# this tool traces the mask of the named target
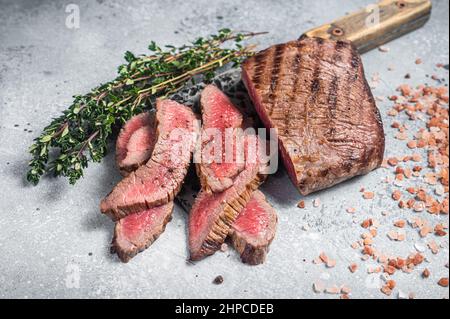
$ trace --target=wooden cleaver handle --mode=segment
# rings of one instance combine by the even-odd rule
[[[316,37],[339,40],[344,39],[352,41],[360,53],[366,52],[418,28],[424,25],[430,17],[431,13],[432,5],[430,0],[382,0],[376,4],[370,5],[360,11],[350,14],[331,23],[313,29],[303,34],[309,37]]]

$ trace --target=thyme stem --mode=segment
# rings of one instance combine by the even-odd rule
[[[207,38],[200,38],[190,44],[176,48],[170,45],[163,50],[153,42],[148,46],[152,55],[136,56],[130,52],[125,53],[126,64],[119,66],[117,79],[99,86],[87,94],[75,96],[73,103],[61,116],[53,120],[34,141],[30,148],[31,158],[26,179],[36,185],[43,175],[50,172],[57,176],[69,177],[69,183],[74,184],[82,175],[89,161],[98,162],[107,154],[107,141],[115,126],[125,122],[134,115],[152,107],[150,102],[159,97],[165,97],[176,92],[195,77],[202,74],[204,81],[210,81],[217,70],[224,65],[230,63],[237,67],[246,57],[253,55],[255,46],[242,46],[241,41],[267,32],[253,32],[237,33],[227,29],[223,29]],[[221,45],[229,41],[233,41],[232,48],[222,48]],[[57,155],[50,157],[50,150],[55,150]]]

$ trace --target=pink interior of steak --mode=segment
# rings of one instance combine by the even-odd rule
[[[258,154],[260,150],[258,137],[254,136],[246,136],[246,155],[246,159],[251,159],[245,163],[245,169],[239,173],[234,181],[233,186],[221,192],[215,193],[210,193],[205,191],[201,191],[193,206],[189,216],[189,243],[191,254],[195,256],[199,252],[212,229],[224,213],[224,210],[227,204],[239,199],[241,195],[252,182],[257,178],[258,174],[264,171],[265,166],[261,164]],[[236,216],[229,221],[229,225],[225,225],[226,229],[224,234],[227,234],[229,228],[237,216],[239,212],[236,212]],[[224,242],[226,236],[217,240]],[[249,144],[253,145],[253,142],[257,147],[248,147]],[[242,203],[244,206],[246,203]]]
[[[150,163],[143,168],[148,168],[146,169],[138,169],[135,173],[135,178],[140,182],[130,184],[130,186],[126,188],[126,192],[124,193],[123,204],[128,205],[141,202],[144,206],[146,201],[146,200],[153,201],[167,193],[171,189],[175,187],[179,176],[173,176],[174,170],[169,167],[155,163]]]
[[[151,245],[165,229],[166,224],[170,221],[173,208],[173,201],[167,204],[127,216],[116,223],[113,241],[112,244],[112,252],[116,252],[123,262],[127,262],[137,254]]]
[[[236,220],[232,226],[232,228],[241,234],[249,238],[259,237],[257,238],[265,239],[268,231],[272,231],[269,228],[272,217],[272,208],[268,204],[265,199],[264,195],[259,191],[255,191],[252,196],[250,200],[245,207],[241,212]]]
[[[206,235],[214,221],[221,212],[223,205],[226,200],[226,196],[235,195],[234,188],[221,193],[214,193],[200,192],[192,209],[189,216],[189,231],[190,245],[193,251],[199,249],[203,239]]]
[[[203,91],[202,90],[201,99],[203,128],[216,128],[224,131],[227,128],[236,128],[241,127],[243,119],[241,112],[239,111],[225,94],[214,85],[207,85]]]
[[[238,217],[232,226],[229,233],[234,248],[240,253],[242,261],[250,265],[258,265],[264,262],[269,249],[269,246],[275,236],[277,221],[277,215],[275,211],[266,200],[264,195],[260,191],[256,190],[252,195],[247,205],[243,208]]]
[[[157,125],[158,137],[151,157],[149,161],[121,181],[101,203],[101,210],[115,219],[120,219],[127,215],[164,204],[173,199],[180,188],[188,168],[195,141],[194,134],[196,130],[195,116],[190,109],[173,101],[163,100],[157,103]]]
[[[146,162],[150,157],[154,146],[155,140],[154,113],[145,112],[131,118],[122,128],[116,143],[116,158],[119,168],[126,168],[130,166],[136,165],[136,166]]]
[[[170,213],[173,205],[174,204],[170,203],[164,205],[149,209],[138,213],[132,214],[124,218],[117,222],[120,228],[119,237],[117,240],[121,241],[124,240],[136,246],[145,246],[146,240],[147,242],[146,234],[152,233],[153,227],[162,223],[168,213]]]
[[[234,176],[244,167],[243,148],[240,142],[243,142],[243,136],[242,131],[231,129],[224,133],[224,134],[228,136],[219,141],[220,145],[221,145],[219,149],[221,152],[220,157],[220,161],[215,161],[217,157],[215,152],[218,152],[215,148],[216,142],[215,138],[206,134],[202,137],[207,139],[207,141],[203,143],[202,154],[203,158],[206,162],[202,163],[205,165],[212,171],[213,176],[220,177],[227,177]],[[211,152],[207,152],[208,149]]]
[[[131,135],[127,149],[127,154],[126,158],[121,162],[126,166],[134,165],[138,165],[147,161],[150,157],[153,149],[154,143],[154,132],[153,128],[149,127],[141,127]]]
[[[237,109],[226,95],[216,87],[212,85],[208,85],[202,92],[201,99],[203,125],[202,148],[202,169],[200,173],[206,176],[208,186],[214,191],[222,191],[232,185],[232,179],[244,168],[244,163],[238,159],[243,150],[239,148],[237,138],[238,132],[233,129],[240,129],[242,125],[243,119],[241,112]],[[215,152],[220,152],[220,159],[218,162]],[[205,150],[209,150],[213,153],[211,154]],[[220,136],[216,136],[217,132]]]

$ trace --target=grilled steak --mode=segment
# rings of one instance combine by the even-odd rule
[[[245,157],[246,161],[244,170],[238,174],[234,181],[233,185],[224,191],[219,193],[215,193],[201,190],[195,201],[189,216],[189,242],[190,256],[191,260],[199,260],[213,253],[218,250],[228,234],[230,227],[250,199],[252,193],[262,182],[265,176],[266,165],[264,165],[260,162],[258,154],[249,154],[252,152],[259,152],[261,147],[249,147],[249,145],[258,145],[258,138],[253,135],[245,136],[246,141],[245,146]]]
[[[231,228],[229,233],[234,247],[241,255],[242,262],[252,265],[258,265],[264,262],[269,249],[269,246],[275,235],[277,223],[277,215],[275,211],[266,200],[264,194],[257,190],[252,195],[250,200],[245,207],[240,213]]]
[[[173,200],[167,204],[146,210],[138,213],[132,214],[118,221],[115,226],[114,237],[112,243],[111,250],[116,253],[123,262],[127,262],[137,254],[147,248],[164,232],[166,224],[171,220],[173,208]]]
[[[380,166],[384,151],[384,134],[380,115],[365,77],[361,59],[357,52],[349,42],[318,39],[319,38],[303,38],[299,40],[273,46],[248,59],[243,65],[243,79],[257,111],[266,127],[277,128],[281,155],[289,176],[302,194],[306,194],[326,188],[357,175],[365,174]]]
[[[197,130],[196,119],[191,109],[173,101],[167,100],[158,100],[156,118],[157,138],[151,157],[146,164],[140,167],[122,180],[101,203],[101,211],[109,216],[114,220],[120,219],[130,214],[135,213],[168,203],[173,199],[180,189],[190,163],[191,154],[195,145],[195,134]]]
[[[203,159],[196,164],[197,172],[203,188],[215,192],[220,192],[232,186],[233,180],[236,176],[244,167],[243,155],[240,162],[238,156],[242,154],[242,148],[237,146],[239,137],[236,129],[241,129],[243,118],[242,114],[236,108],[225,94],[216,87],[212,85],[208,85],[202,92],[201,97],[202,119],[202,148],[200,154]],[[216,158],[215,152],[222,158]],[[226,154],[229,155],[227,159]]]
[[[122,128],[117,139],[116,146],[116,163],[122,175],[126,176],[131,172],[135,170],[140,166],[147,162],[152,153],[156,137],[155,128],[155,117],[154,113],[145,112],[131,118]]]

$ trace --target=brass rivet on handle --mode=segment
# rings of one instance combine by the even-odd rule
[[[397,1],[396,4],[398,8],[402,9],[406,7],[406,3],[403,1]]]
[[[343,35],[344,35],[344,30],[342,28],[336,27],[334,29],[333,27],[332,33],[334,36],[338,36],[339,37]]]

